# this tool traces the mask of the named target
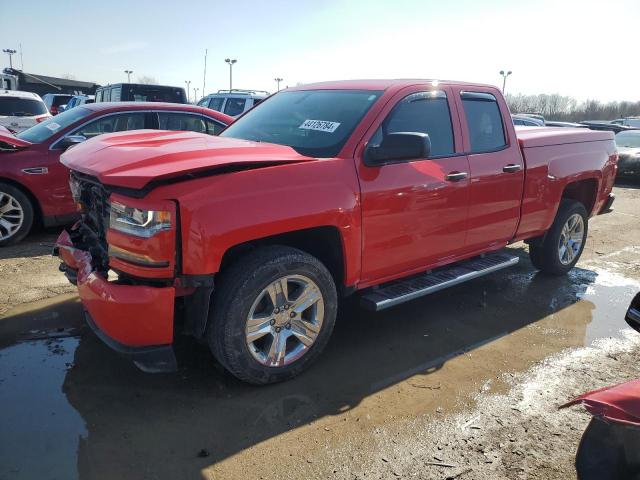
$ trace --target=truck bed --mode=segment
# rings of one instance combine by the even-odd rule
[[[528,148],[586,142],[614,140],[613,132],[607,131],[600,131],[583,128],[547,127],[516,127],[516,135],[522,149],[523,148]]]

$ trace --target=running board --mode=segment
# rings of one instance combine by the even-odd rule
[[[382,287],[374,289],[361,296],[361,305],[369,310],[379,311],[444,289],[485,275],[514,265],[519,262],[519,257],[500,252],[489,254],[443,267],[406,279],[402,279],[389,283]]]

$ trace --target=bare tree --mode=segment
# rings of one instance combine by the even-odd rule
[[[603,103],[597,100],[589,100],[579,103],[574,98],[557,94],[540,94],[536,95],[508,94],[506,99],[512,113],[535,113],[544,115],[548,120],[569,121],[598,120],[611,120],[617,118],[640,115],[640,102],[631,102],[627,101]]]
[[[61,76],[62,79],[71,80],[76,80],[76,77],[74,75],[67,73]]]
[[[157,85],[158,83],[157,79],[154,77],[146,75],[142,75],[142,76],[137,77],[137,83],[142,84],[146,84]]]

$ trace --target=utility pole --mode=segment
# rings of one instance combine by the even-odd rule
[[[232,71],[233,65],[238,61],[235,59],[226,58],[225,61],[225,62],[229,64],[229,69],[230,67],[229,74],[229,90],[232,90]]]
[[[506,72],[503,70],[502,69],[499,73],[503,78],[503,84],[502,91],[503,95],[505,94],[506,82],[507,77],[512,74],[512,71],[508,71]]]
[[[207,57],[208,49],[205,49],[204,65],[203,82],[203,86],[202,90],[203,92],[203,96],[205,95],[206,87],[206,75],[207,61]],[[196,100],[198,99],[194,99],[194,103]]]
[[[14,49],[2,49],[3,52],[8,54],[9,58],[10,65],[10,69],[13,69],[12,62],[12,55],[16,53],[17,51]]]
[[[283,81],[283,78],[282,78],[277,77],[273,80],[277,82],[277,91],[281,90],[280,89],[280,82]]]
[[[190,85],[191,81],[189,80],[185,80],[185,83],[187,86],[186,90],[187,94],[187,100],[189,104],[190,98]],[[194,98],[194,102],[195,104],[195,100]]]
[[[198,98],[198,93],[199,89],[194,87],[194,103],[197,102]]]
[[[128,74],[127,75],[127,83],[130,83],[130,75],[134,72],[131,70],[124,70],[124,73]]]
[[[23,59],[23,52],[22,45],[20,42],[19,46],[20,58],[21,70],[24,70]]]

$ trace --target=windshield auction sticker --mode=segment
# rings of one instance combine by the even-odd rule
[[[338,122],[334,122],[328,121],[307,119],[299,127],[300,129],[320,131],[329,133],[333,133],[341,124]]]
[[[51,131],[55,131],[59,129],[60,127],[60,125],[54,122],[47,124],[46,127],[47,128],[51,130]]]

